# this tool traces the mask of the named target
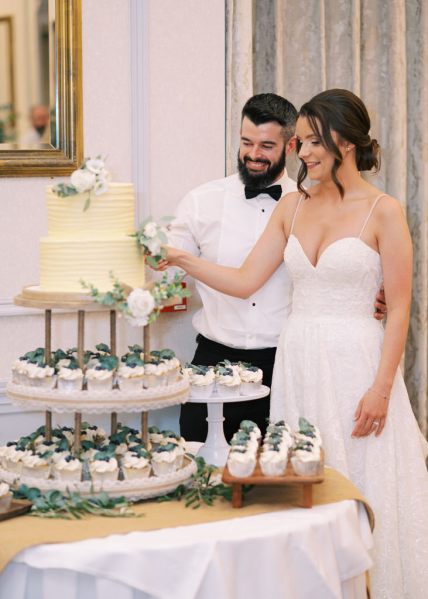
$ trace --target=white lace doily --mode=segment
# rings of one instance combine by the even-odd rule
[[[161,409],[186,402],[189,395],[189,383],[187,378],[183,377],[177,383],[135,391],[121,391],[117,389],[109,391],[80,391],[66,392],[55,389],[46,389],[17,384],[12,382],[8,383],[6,389],[8,397],[17,405],[60,413],[69,413],[82,412],[92,414],[99,414],[117,412],[125,412],[130,413]]]

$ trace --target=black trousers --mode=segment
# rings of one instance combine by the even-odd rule
[[[199,365],[214,365],[225,359],[235,362],[241,361],[249,362],[263,370],[263,384],[271,386],[273,367],[275,358],[276,348],[254,349],[249,350],[233,348],[220,344],[198,335],[197,339],[198,345],[192,363]],[[269,414],[270,396],[257,400],[224,404],[223,413],[225,419],[224,428],[226,439],[229,441],[238,428],[241,421],[247,419],[256,422],[264,435]],[[180,433],[187,441],[205,441],[207,434],[207,404],[198,404],[186,403],[181,406],[180,421]]]

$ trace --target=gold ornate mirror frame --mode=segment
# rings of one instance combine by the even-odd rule
[[[56,0],[55,8],[56,28],[56,45],[55,49],[56,69],[56,95],[55,99],[57,130],[57,148],[49,145],[41,149],[15,149],[10,146],[2,151],[0,144],[0,177],[56,176],[67,175],[77,168],[83,159],[82,77],[81,0]]]

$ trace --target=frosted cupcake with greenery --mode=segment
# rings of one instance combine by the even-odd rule
[[[118,365],[118,357],[110,355],[106,355],[100,357],[95,365],[91,368],[87,369],[85,374],[88,391],[94,391],[98,392],[111,390],[113,386],[113,377]]]
[[[217,394],[221,397],[234,397],[240,394],[241,379],[239,373],[239,368],[237,365],[233,364],[227,360],[219,363],[215,366],[215,375]]]
[[[238,366],[239,366],[239,373],[241,381],[240,391],[241,395],[250,395],[258,391],[262,385],[263,371],[259,368],[248,363],[240,362]]]
[[[185,373],[188,375],[190,384],[190,397],[209,398],[213,394],[215,387],[215,375],[214,368],[210,366],[197,365],[188,363],[185,367]]]
[[[143,384],[145,371],[144,366],[144,362],[140,355],[135,353],[129,353],[124,356],[122,356],[120,365],[117,372],[117,382],[120,390],[125,391],[137,391],[143,389]]]

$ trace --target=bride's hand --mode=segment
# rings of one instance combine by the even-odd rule
[[[384,428],[387,414],[389,398],[371,387],[364,395],[360,401],[354,416],[356,423],[352,433],[352,437],[362,437],[367,436],[374,432],[376,436],[379,436]]]
[[[166,254],[165,258],[159,260],[156,267],[151,266],[152,269],[158,271],[165,271],[167,268],[179,265],[175,261],[178,257],[178,256],[182,254],[182,251],[170,246],[163,245],[162,248],[166,250]]]

